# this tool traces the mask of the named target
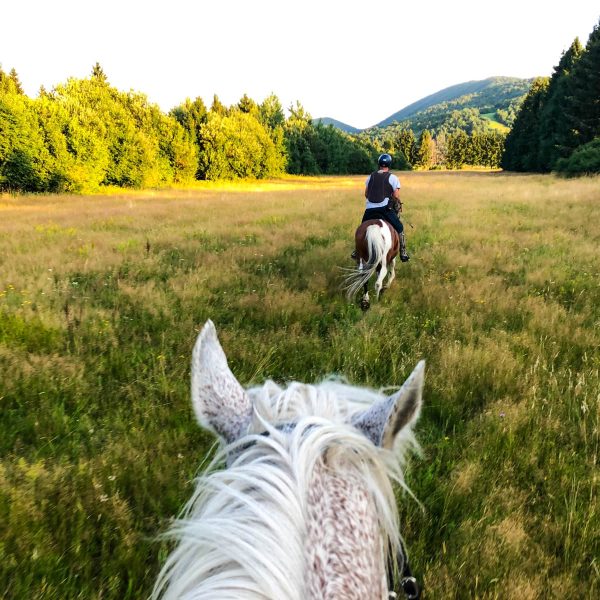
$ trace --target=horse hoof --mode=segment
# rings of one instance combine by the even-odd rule
[[[363,300],[365,299],[361,300],[360,306],[363,311],[367,311],[370,307],[370,302],[367,300]]]

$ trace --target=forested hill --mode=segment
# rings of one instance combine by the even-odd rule
[[[312,120],[316,124],[320,124],[326,126],[331,125],[347,133],[354,134],[359,133],[361,130],[352,126],[332,118],[326,117],[321,118]]]
[[[506,110],[515,99],[521,99],[527,92],[533,80],[507,77],[492,77],[484,80],[464,82],[441,90],[405,107],[377,124],[376,127],[384,128],[391,124],[409,119],[413,121],[420,121],[424,115],[430,115],[468,108],[476,108],[485,113],[501,110]]]
[[[434,134],[443,129],[448,133],[460,129],[470,133],[476,131],[495,130],[505,132],[511,127],[521,102],[528,91],[533,80],[508,77],[492,77],[484,80],[464,82],[441,90],[403,108],[365,131],[372,134],[380,130],[399,125],[412,129],[418,136],[425,128]],[[360,130],[331,118],[316,119],[324,124],[330,124],[346,132],[355,133]]]

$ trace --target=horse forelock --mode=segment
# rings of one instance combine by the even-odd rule
[[[178,546],[169,558],[158,580],[154,596],[168,598],[334,598],[341,594],[353,597],[378,597],[385,592],[385,571],[382,567],[391,540],[392,548],[398,543],[398,515],[390,479],[402,481],[402,453],[413,441],[410,434],[405,435],[395,453],[374,446],[364,435],[350,425],[351,414],[384,397],[378,393],[334,382],[326,382],[317,386],[294,383],[284,388],[268,381],[264,386],[247,390],[254,404],[254,415],[247,434],[221,450],[207,471],[198,478],[194,494],[169,535],[179,540]],[[228,456],[233,458],[226,470],[215,470]]]

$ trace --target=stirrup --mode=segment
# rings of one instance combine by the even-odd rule
[[[350,255],[351,259],[356,260],[358,260],[358,254],[356,249],[354,249]]]
[[[401,262],[407,262],[410,260],[410,256],[407,254],[401,254],[400,257]]]

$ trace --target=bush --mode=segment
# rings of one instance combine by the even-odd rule
[[[597,137],[590,142],[579,147],[567,158],[560,159],[556,164],[556,171],[559,173],[568,177],[573,177],[581,175],[590,175],[600,173],[600,137]]]

